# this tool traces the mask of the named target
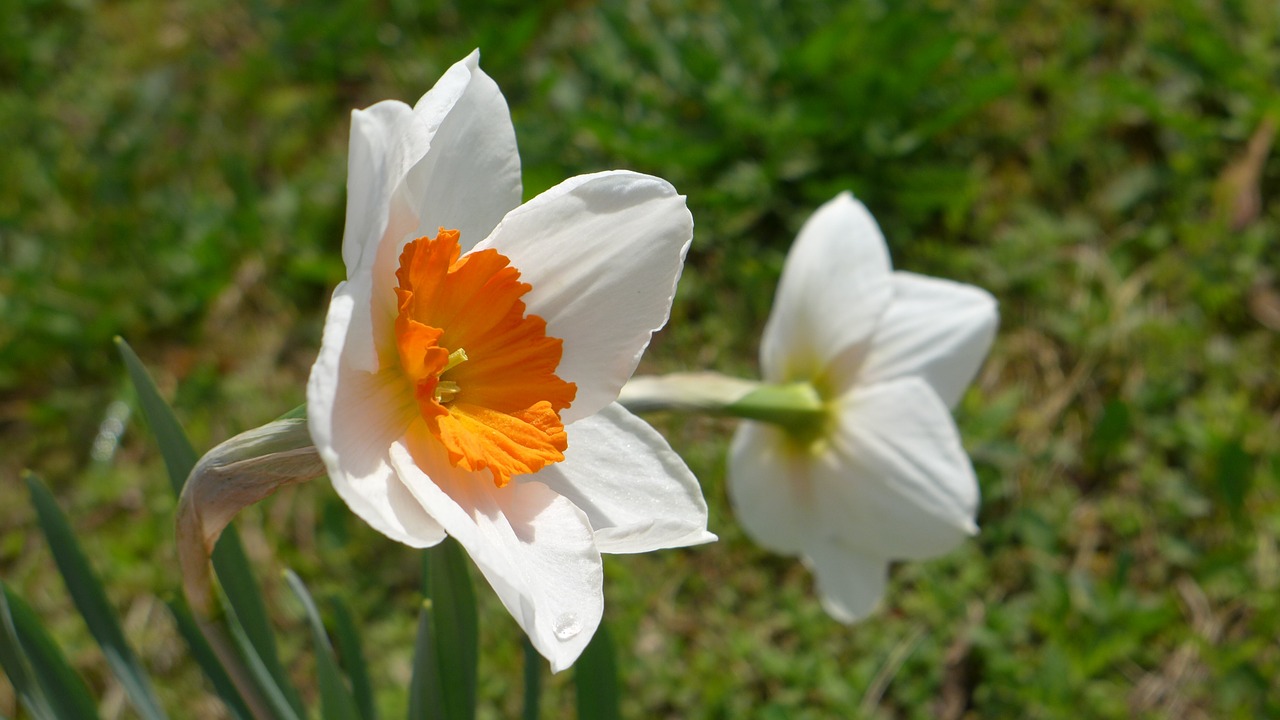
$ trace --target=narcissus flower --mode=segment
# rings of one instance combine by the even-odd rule
[[[508,108],[496,84],[479,69],[477,52],[451,68],[414,107],[390,100],[353,113],[343,254],[348,276],[333,295],[307,394],[310,432],[336,491],[369,525],[397,541],[423,548],[451,535],[465,547],[502,601],[556,671],[572,664],[598,626],[603,606],[601,552],[628,553],[713,541],[706,529],[706,507],[694,477],[656,431],[613,402],[656,329],[665,324],[693,229],[684,198],[660,178],[619,171],[574,177],[521,205],[520,164]]]
[[[994,298],[977,287],[892,270],[884,237],[865,207],[845,192],[823,206],[806,222],[788,255],[761,345],[762,374],[776,394],[791,411],[785,422],[743,422],[730,449],[728,490],[739,521],[758,543],[777,552],[800,556],[815,574],[823,607],[835,618],[850,623],[872,612],[883,593],[890,561],[926,558],[947,552],[974,532],[978,493],[974,472],[949,411],[976,373],[992,342],[998,318]],[[768,417],[770,410],[753,401],[756,416]]]

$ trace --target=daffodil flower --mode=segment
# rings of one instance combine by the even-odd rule
[[[997,322],[996,302],[987,292],[972,286],[892,270],[885,240],[866,208],[846,192],[825,204],[806,222],[789,253],[762,340],[760,356],[764,381],[792,398],[785,422],[744,421],[733,438],[728,465],[728,491],[739,522],[758,543],[779,553],[800,556],[815,574],[819,596],[829,615],[850,623],[871,613],[883,595],[890,561],[927,558],[945,553],[976,531],[977,482],[949,409],[957,403],[990,348]]]
[[[495,82],[481,71],[477,52],[451,67],[414,107],[390,100],[353,113],[343,254],[348,276],[333,295],[307,393],[310,433],[335,489],[357,515],[389,538],[417,547],[432,546],[449,534],[461,543],[535,646],[558,672],[575,660],[597,628],[603,608],[601,552],[628,553],[707,542],[706,507],[695,478],[657,432],[614,402],[654,332],[666,322],[693,226],[683,198],[664,180],[623,170],[574,177],[521,205],[520,164],[508,108]]]

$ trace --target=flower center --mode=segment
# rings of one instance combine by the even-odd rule
[[[506,257],[491,248],[460,257],[459,231],[441,228],[436,238],[422,237],[408,244],[401,255],[397,278],[398,315],[394,329],[402,370],[413,385],[421,416],[433,436],[444,446],[453,465],[471,471],[490,470],[497,486],[505,486],[514,474],[531,473],[563,459],[568,439],[559,415],[574,399],[577,387],[554,374],[561,360],[563,340],[546,335],[546,321],[535,315],[526,315],[526,305],[520,298],[531,289]]]

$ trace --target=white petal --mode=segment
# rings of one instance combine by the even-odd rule
[[[423,157],[429,146],[431,131],[406,104],[386,100],[362,111],[353,111],[349,159],[347,212],[342,251],[347,270],[348,285],[347,292],[354,300],[360,319],[349,329],[345,352],[354,368],[374,373],[389,356],[390,321],[394,319],[395,304],[377,296],[375,286],[392,295],[385,281],[374,283],[375,260],[388,238],[404,237],[417,223],[417,216],[406,204],[400,186],[409,168]]]
[[[462,250],[466,251],[488,236],[507,213],[521,203],[521,169],[514,129],[507,104],[497,84],[479,68],[479,50],[451,68],[413,109],[434,130],[430,150],[406,177],[407,192],[413,207],[417,208],[421,219],[415,235],[435,235],[440,226],[460,230]]]
[[[614,400],[635,368],[654,331],[665,325],[692,232],[692,219],[683,199],[666,180],[630,172],[615,171],[571,178],[508,214],[492,235],[477,247],[493,247],[508,257],[533,289],[524,297],[529,312],[547,320],[548,334],[564,340],[564,351],[557,375],[578,385],[574,403],[561,414],[566,423],[594,414]]]
[[[997,324],[996,300],[985,290],[969,285],[907,273],[899,272],[893,275],[893,299],[873,335],[868,353],[859,370],[835,381],[839,388],[851,387],[854,383],[871,384],[912,375],[924,377],[949,407],[954,407],[979,368],[994,338]]]
[[[829,363],[842,354],[857,356],[872,333],[891,296],[890,282],[891,267],[887,247],[876,223],[864,206],[846,192],[821,206],[804,225],[787,256],[771,313],[760,342],[763,377],[772,383],[817,379]]]
[[[489,472],[469,473],[450,466],[442,448],[419,421],[404,440],[392,448],[392,463],[411,491],[448,533],[461,543],[538,651],[551,661],[553,673],[568,667],[581,653],[599,625],[603,608],[602,563],[587,516],[567,499],[538,482],[514,482],[496,489]]]
[[[798,554],[810,544],[815,532],[818,509],[823,500],[817,493],[818,488],[815,482],[813,457],[776,426],[761,422],[743,421],[734,435],[729,453],[727,477],[729,496],[739,523],[758,544],[776,552],[792,555]]]
[[[923,559],[947,552],[978,530],[973,520],[979,499],[976,477],[946,406],[922,379],[910,377],[858,389],[840,399],[830,448],[821,455],[821,471],[814,470],[822,500],[816,521],[824,534],[843,542],[859,554],[887,559]]]
[[[395,274],[404,245],[420,236],[435,236],[440,227],[459,230],[464,251],[489,235],[504,215],[518,205],[521,197],[520,166],[513,126],[505,100],[495,82],[478,68],[478,51],[452,66],[412,110],[413,126],[404,129],[409,142],[425,135],[429,144],[395,189],[387,207],[388,221],[373,254],[362,258],[362,266],[371,268],[370,296],[372,336],[383,364],[394,358],[392,327],[396,315]]]
[[[410,388],[406,387],[400,372],[395,368],[374,375],[352,368],[343,350],[354,304],[344,282],[335,291],[325,325],[321,350],[311,372],[307,389],[307,414],[311,437],[327,469],[333,487],[353,511],[375,529],[397,541],[417,547],[433,546],[444,538],[444,531],[409,493],[389,464],[389,448],[404,432],[417,411]]]
[[[378,103],[366,109],[353,111],[349,146],[346,219],[343,244],[343,257],[349,276],[359,268],[368,268],[387,227],[392,196],[411,167],[425,155],[430,143],[431,131],[407,104],[390,100]]]
[[[707,508],[696,478],[658,432],[616,403],[605,407],[600,413],[567,426],[569,444],[565,460],[516,481],[539,481],[567,498],[587,514],[595,533],[595,543],[602,553],[633,553],[712,542],[717,538],[707,531]]]
[[[863,619],[876,609],[885,591],[887,578],[888,562],[882,558],[863,555],[837,542],[819,542],[806,552],[805,562],[815,574],[817,592],[824,610],[836,620],[848,624]]]

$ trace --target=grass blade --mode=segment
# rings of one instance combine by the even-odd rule
[[[318,685],[321,696],[321,712],[323,720],[360,720],[360,715],[353,697],[340,670],[322,620],[312,597],[300,577],[291,570],[285,570],[285,579],[303,606],[312,633]]]
[[[193,656],[234,720],[253,720],[252,714],[224,667],[201,632],[184,599],[180,597],[166,601],[178,628]]]
[[[583,719],[600,720],[616,720],[620,718],[618,678],[615,646],[606,625],[602,622],[590,642],[574,665],[574,680],[576,691],[578,717]]]
[[[212,554],[212,562],[221,587],[241,629],[259,661],[265,667],[298,716],[304,714],[300,698],[291,683],[280,661],[274,633],[269,623],[265,603],[235,529],[229,526],[223,532]]]
[[[432,629],[433,621],[432,604],[430,599],[424,599],[420,612],[418,627],[414,648],[413,667],[410,686],[408,720],[416,720],[422,718],[441,718],[445,717],[435,643]]]
[[[424,571],[427,596],[430,600],[437,660],[447,658],[449,662],[437,662],[445,720],[471,720],[475,717],[478,657],[478,624],[475,595],[468,569],[468,560],[460,546],[452,537],[424,552]]]
[[[34,677],[49,705],[54,717],[60,720],[82,720],[99,717],[95,702],[84,682],[68,663],[64,655],[41,625],[38,617],[32,609],[6,586],[0,582],[0,593],[3,597],[1,612],[5,615],[5,624],[12,624],[18,643],[18,649],[25,656]]]
[[[194,449],[169,405],[163,398],[142,362],[123,338],[117,337],[115,343],[138,395],[139,401],[162,455],[175,496],[179,495],[187,477],[198,459]]]
[[[296,694],[291,701],[289,694],[268,667],[260,655],[230,603],[222,603],[226,630],[235,649],[245,663],[245,667],[261,696],[268,706],[272,715],[279,720],[302,720],[308,716],[300,705],[300,700],[295,706]]]
[[[234,527],[227,527],[223,532],[212,554],[212,562],[220,583],[246,638],[254,650],[255,659],[271,673],[278,688],[288,700],[296,715],[303,715],[302,704],[296,691],[290,683],[282,665],[261,592],[252,574],[248,560]],[[197,459],[195,451],[168,403],[163,399],[146,368],[124,339],[117,337],[116,344],[137,392],[142,409],[163,456],[174,493],[178,496]]]
[[[37,720],[58,720],[36,678],[19,641],[17,631],[6,598],[2,583],[0,583],[0,663],[11,683],[23,707]]]
[[[540,713],[541,687],[543,659],[527,636],[523,636],[524,660],[524,691],[523,720],[538,720]]]
[[[360,637],[353,620],[351,612],[340,596],[334,595],[328,598],[328,604],[333,614],[334,637],[340,662],[351,682],[353,695],[361,716],[365,720],[377,720],[377,713],[367,666],[360,642]]]
[[[101,649],[109,666],[121,683],[132,704],[144,720],[164,720],[167,716],[154,692],[147,673],[126,641],[114,611],[98,578],[92,569],[64,515],[52,495],[36,475],[28,472],[24,477],[37,512],[38,520],[72,600]]]

